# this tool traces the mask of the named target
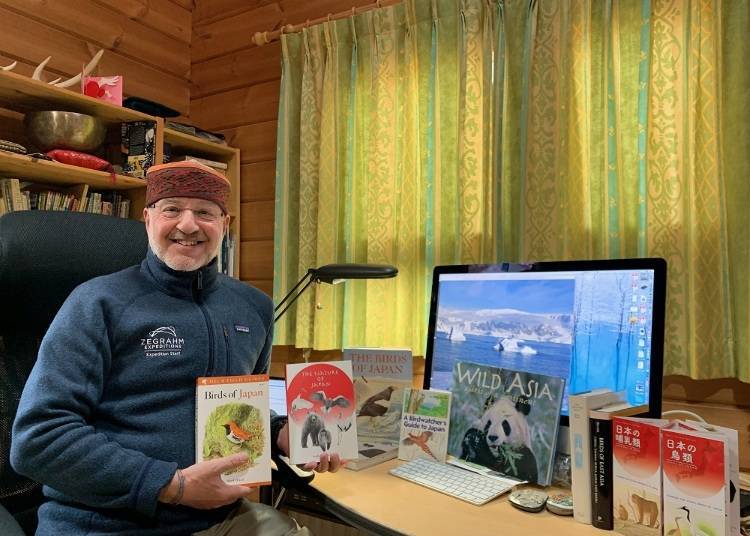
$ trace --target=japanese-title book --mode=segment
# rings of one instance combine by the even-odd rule
[[[455,361],[453,374],[448,453],[456,458],[485,467],[511,478],[543,485],[550,485],[559,425],[559,417],[564,389],[564,379],[536,373],[525,372],[460,361]]]
[[[612,530],[614,525],[613,518],[613,499],[612,466],[613,438],[612,419],[616,416],[629,416],[641,414],[647,411],[648,407],[644,405],[634,406],[626,402],[622,402],[609,405],[589,412],[592,460],[591,471],[591,500],[592,526],[606,530]]]
[[[352,366],[350,361],[334,361],[309,363],[290,364],[286,366],[288,424],[289,428],[290,456],[290,464],[302,464],[318,460],[322,453],[338,453],[342,460],[350,460],[357,457],[357,425],[354,413],[354,389],[352,375]]]
[[[590,434],[589,412],[607,405],[625,400],[625,391],[614,392],[609,389],[603,388],[569,396],[569,430],[571,450],[571,491],[573,499],[574,519],[581,523],[591,524],[591,464],[592,460]]]
[[[240,484],[248,486],[257,486],[271,484],[271,441],[268,379],[268,375],[245,375],[241,376],[201,377],[196,380],[196,462],[204,461],[239,453],[247,453],[248,463],[222,474],[222,479],[229,484]]]
[[[661,504],[662,491],[660,431],[670,423],[665,419],[653,419],[615,416],[612,420],[613,434],[613,507],[614,529],[617,533],[630,536],[660,535],[663,524]]]
[[[413,378],[412,355],[410,349],[384,348],[346,348],[343,352],[343,359],[351,361],[354,384],[358,447],[358,458],[350,461],[345,467],[352,470],[360,470],[394,458],[398,453],[403,394],[405,389],[411,387]]]
[[[739,475],[738,444],[737,431],[726,428],[702,425],[689,420],[688,425],[697,429],[691,431],[679,423],[661,431],[663,490],[663,504],[664,534],[672,533],[719,536],[739,534],[739,493],[737,486]]]
[[[410,388],[405,391],[403,402],[403,410],[401,424],[401,433],[398,451],[398,459],[407,461],[419,458],[426,458],[445,463],[447,455],[449,422],[450,421],[451,393],[446,391],[415,389]]]

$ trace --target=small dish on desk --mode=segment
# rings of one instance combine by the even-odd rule
[[[564,493],[558,492],[550,494],[547,500],[546,505],[547,510],[554,514],[564,516],[573,516],[573,501],[570,493]]]
[[[531,488],[520,488],[512,492],[509,497],[510,504],[519,509],[525,511],[535,513],[542,511],[549,496],[545,492]]]

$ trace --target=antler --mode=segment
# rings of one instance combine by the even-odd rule
[[[15,61],[10,64],[6,66],[0,67],[0,70],[5,71],[11,71],[16,67],[17,63],[17,61]]]
[[[41,82],[41,75],[46,64],[51,60],[52,56],[49,56],[39,64],[34,71],[31,78],[35,80],[40,80]]]
[[[89,74],[96,66],[100,60],[104,53],[104,49],[101,49],[84,68],[82,72],[66,81],[61,82],[54,84],[58,87],[64,88],[72,86],[76,84],[80,83],[81,79]]]

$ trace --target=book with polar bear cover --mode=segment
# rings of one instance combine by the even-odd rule
[[[243,452],[248,455],[248,461],[245,465],[222,474],[222,479],[229,484],[239,484],[251,487],[271,484],[271,453],[268,375],[245,375],[239,376],[201,377],[196,380],[196,463]]]
[[[613,507],[614,531],[620,534],[632,536],[645,535],[660,535],[662,526],[661,503],[662,488],[661,469],[660,430],[669,424],[669,420],[614,416],[612,420],[613,436],[613,468],[612,472],[613,488]]]
[[[407,461],[419,458],[424,458],[442,462],[446,462],[451,400],[451,393],[446,391],[415,389],[405,389],[403,400],[403,414],[401,422],[401,431],[398,452],[398,459]]]
[[[354,394],[351,361],[333,361],[312,363],[290,364],[286,366],[287,403],[290,451],[289,456],[291,464],[302,464],[318,460],[322,453],[338,453],[342,460],[349,460],[357,458],[357,425],[355,417]]]
[[[351,470],[360,470],[394,458],[398,455],[402,406],[404,390],[412,386],[413,377],[412,354],[409,349],[364,347],[343,349],[343,359],[351,361],[354,380],[355,402],[355,412],[357,424],[358,448],[358,458],[350,461],[345,467]]]
[[[541,374],[495,367],[456,360],[453,370],[452,395],[448,453],[461,460],[480,465],[512,478],[542,485],[550,485],[559,424],[559,417],[564,390],[564,379]]]

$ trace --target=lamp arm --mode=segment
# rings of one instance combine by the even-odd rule
[[[274,323],[278,321],[288,309],[296,300],[315,280],[312,276],[312,272],[308,272],[284,298],[275,308],[274,313],[276,313],[283,303],[287,301],[291,296],[291,299],[281,311],[277,313],[274,319]],[[307,281],[302,289],[292,296],[294,292],[306,279]]]
[[[296,289],[306,281],[306,279],[310,277],[312,273],[312,270],[308,270],[308,271],[295,285],[278,304],[274,307],[274,312],[278,311],[281,307],[288,299],[292,297]]]

